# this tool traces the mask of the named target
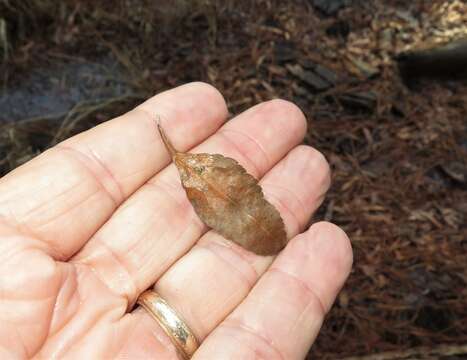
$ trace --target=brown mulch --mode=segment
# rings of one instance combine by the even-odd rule
[[[388,358],[423,358],[466,355],[467,326],[467,85],[463,79],[435,81],[428,79],[403,82],[393,56],[408,49],[445,42],[467,34],[467,7],[460,1],[347,1],[350,5],[329,16],[314,8],[312,0],[198,1],[179,0],[156,6],[149,0],[141,2],[123,1],[66,1],[59,4],[29,0],[22,6],[0,2],[0,18],[9,28],[8,53],[1,66],[2,86],[21,83],[22,75],[33,68],[50,67],[58,60],[80,58],[97,59],[110,52],[126,70],[128,82],[134,90],[134,97],[119,99],[107,106],[87,108],[56,136],[60,123],[45,116],[22,123],[0,125],[0,175],[5,173],[61,139],[126,110],[151,94],[189,81],[200,80],[214,84],[225,95],[232,113],[237,113],[261,101],[281,97],[297,103],[310,121],[306,142],[324,153],[333,168],[333,187],[314,220],[325,219],[334,222],[345,229],[352,241],[355,257],[352,274],[328,316],[318,340],[310,352],[312,358],[340,358],[385,352]]]

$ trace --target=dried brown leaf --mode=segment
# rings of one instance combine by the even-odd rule
[[[178,152],[173,146],[159,123],[158,128],[162,138],[180,174],[182,184],[190,201],[198,215],[204,223],[226,238],[259,255],[272,255],[277,253],[287,244],[287,238],[283,221],[278,211],[264,198],[261,188],[256,179],[252,176],[235,160],[218,154],[195,154]]]

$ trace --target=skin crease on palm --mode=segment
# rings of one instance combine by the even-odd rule
[[[216,89],[204,83],[191,83],[159,94],[127,113],[67,140],[6,175],[0,181],[0,359],[38,358],[115,359],[177,359],[175,348],[153,318],[134,304],[139,294],[153,286],[184,319],[201,343],[192,359],[301,359],[305,357],[351,268],[352,252],[349,240],[342,230],[330,223],[320,222],[306,228],[313,213],[321,203],[330,184],[329,165],[318,151],[301,143],[306,132],[306,118],[296,106],[283,100],[272,100],[253,107],[228,122],[225,101]],[[222,238],[201,223],[186,197],[175,169],[154,126],[155,114],[159,115],[174,145],[182,151],[218,153],[234,158],[251,174],[260,180],[266,199],[278,209],[284,221],[290,242],[276,258],[257,256]]]

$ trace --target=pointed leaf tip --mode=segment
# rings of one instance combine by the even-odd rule
[[[157,127],[162,140],[165,146],[172,158],[178,153],[178,152],[173,145],[167,136],[163,128],[160,123],[160,119],[158,116],[158,118],[156,121]]]

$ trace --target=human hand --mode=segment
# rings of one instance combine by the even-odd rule
[[[348,238],[337,226],[325,222],[317,223],[302,233],[312,214],[321,203],[330,183],[329,168],[323,156],[309,146],[299,145],[306,131],[305,117],[295,105],[281,100],[275,100],[255,106],[223,125],[227,115],[225,102],[215,89],[203,83],[192,83],[157,95],[128,113],[69,139],[8,174],[0,180],[0,358],[80,358],[93,359],[128,358],[174,358],[178,356],[170,339],[148,312],[140,307],[133,308],[138,296],[155,283],[155,289],[181,316],[201,343],[192,359],[304,359],[351,267],[352,253]],[[159,114],[174,144],[181,151],[220,153],[236,159],[254,176],[259,178],[266,197],[280,212],[291,240],[277,258],[257,256],[209,231],[199,220],[181,187],[177,172],[155,129],[155,114]]]

